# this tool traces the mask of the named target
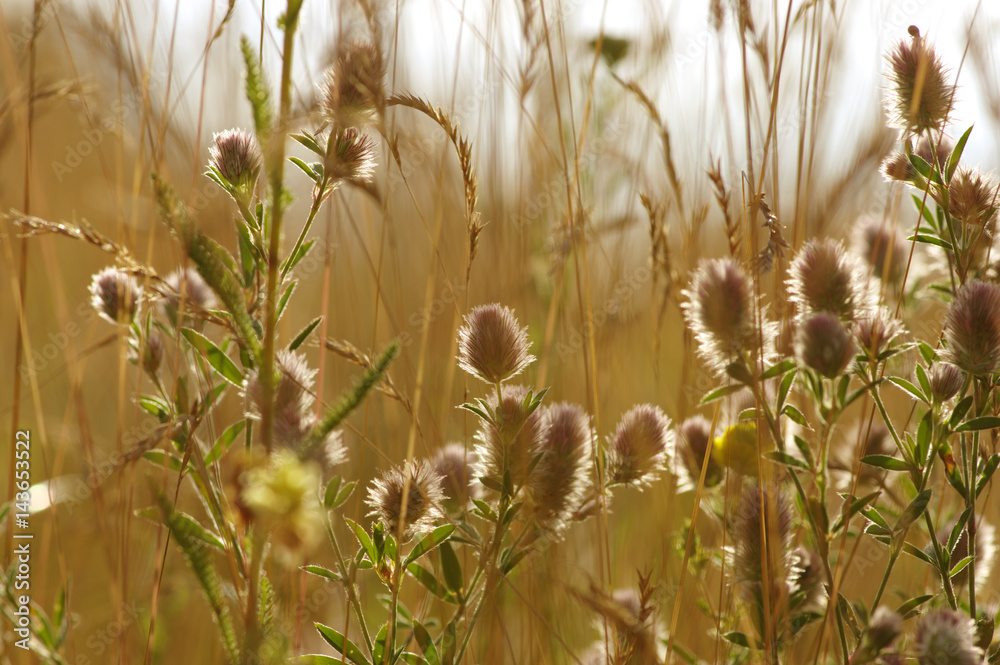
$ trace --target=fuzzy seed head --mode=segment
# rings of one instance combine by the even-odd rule
[[[347,459],[347,449],[343,441],[343,431],[339,429],[333,429],[327,436],[322,445],[322,460],[325,468],[332,468],[344,463]]]
[[[725,368],[733,362],[740,360],[757,345],[757,329],[754,322],[755,312],[755,300],[752,283],[742,266],[732,259],[702,260],[693,274],[689,288],[684,292],[685,300],[682,306],[687,324],[697,340],[699,354],[720,375],[725,374]],[[774,336],[769,333],[764,339]]]
[[[209,165],[219,171],[223,179],[241,194],[247,194],[253,190],[262,167],[263,161],[259,145],[253,135],[241,129],[230,129],[213,135],[213,143],[209,150]]]
[[[440,506],[445,498],[441,485],[441,478],[427,460],[409,460],[401,467],[394,467],[372,482],[366,502],[371,509],[369,515],[386,527],[388,533],[398,534],[402,528],[402,541],[407,540],[414,535],[431,530],[436,522],[444,517]],[[404,510],[404,493],[406,501]]]
[[[965,380],[965,375],[962,370],[952,364],[944,362],[937,362],[933,367],[928,378],[931,388],[931,395],[935,403],[943,403],[955,396],[962,387]]]
[[[437,451],[431,461],[436,474],[442,478],[442,488],[445,498],[445,506],[450,509],[455,508],[456,512],[460,512],[471,498],[477,498],[479,485],[475,480],[473,469],[475,461],[475,454],[460,443],[448,443]]]
[[[875,654],[892,644],[902,631],[902,618],[898,613],[880,605],[872,614],[865,640],[867,644]]]
[[[887,182],[912,182],[918,174],[905,153],[898,151],[894,151],[884,158],[880,166],[880,171]]]
[[[941,137],[932,144],[924,134],[918,139],[913,152],[930,165],[937,166],[940,170],[946,165],[954,146],[947,138]]]
[[[711,422],[701,415],[696,415],[685,420],[678,429],[676,458],[674,466],[678,481],[678,489],[683,490],[692,489],[696,487],[701,476],[701,467],[705,460],[706,451],[713,445]],[[706,470],[705,485],[709,487],[716,485],[722,479],[722,471],[714,456],[710,454],[707,460],[708,469]]]
[[[468,373],[492,385],[502,382],[518,374],[536,359],[530,355],[527,328],[520,328],[512,309],[497,303],[474,307],[464,318],[465,323],[458,331],[458,356],[459,366]]]
[[[375,157],[375,142],[371,136],[353,127],[348,127],[333,138],[324,166],[326,174],[333,178],[351,181],[357,183],[367,183],[372,181],[376,164]]]
[[[948,207],[950,215],[958,221],[966,225],[985,226],[987,230],[992,229],[997,216],[998,197],[997,184],[990,175],[982,173],[979,169],[968,169],[963,167],[956,170],[948,186],[949,198]]]
[[[581,505],[590,486],[590,473],[594,436],[589,416],[580,405],[560,403],[546,408],[542,415],[544,435],[541,440],[540,449],[543,455],[531,475],[528,486],[536,524],[542,531],[555,535],[565,528],[573,513]]]
[[[145,343],[142,347],[142,360],[141,365],[143,369],[152,376],[156,375],[161,364],[164,350],[163,339],[162,335],[156,332],[153,332],[146,338]]]
[[[826,312],[846,321],[852,321],[872,306],[862,270],[856,258],[845,251],[841,243],[830,239],[814,240],[806,243],[798,253],[789,268],[788,290],[792,301],[796,303],[800,322],[813,313]]]
[[[165,306],[174,313],[178,311],[182,299],[184,300],[185,308],[189,310],[194,306],[203,309],[212,309],[216,307],[217,301],[214,293],[201,276],[195,269],[186,267],[176,269],[165,278],[166,284],[173,290],[165,298]]]
[[[607,471],[610,482],[642,486],[646,485],[657,478],[659,472],[664,466],[668,456],[673,453],[674,439],[670,420],[659,407],[649,404],[641,404],[634,407],[624,414],[613,437],[608,441],[607,458]]]
[[[860,317],[853,329],[855,341],[860,351],[867,357],[870,362],[876,362],[880,354],[890,349],[896,340],[904,331],[901,323],[882,305]]]
[[[106,268],[93,276],[90,287],[91,301],[93,306],[99,315],[107,321],[114,324],[130,324],[135,318],[142,292],[134,277],[114,268]]]
[[[918,623],[916,634],[916,652],[919,665],[980,665],[982,657],[982,651],[974,645],[975,633],[974,623],[968,617],[949,609],[938,609],[928,612]]]
[[[973,280],[960,287],[947,311],[944,326],[944,336],[947,346],[943,355],[946,360],[972,375],[979,376],[991,374],[1000,366],[1000,285]]]
[[[276,355],[276,364],[280,375],[275,386],[274,397],[274,439],[280,445],[294,447],[311,431],[316,422],[316,417],[312,410],[314,400],[312,389],[316,371],[309,367],[303,354],[282,349]],[[264,410],[264,392],[258,369],[249,374],[243,391],[246,402],[247,415],[258,419]]]
[[[849,331],[835,315],[823,311],[812,315],[804,321],[799,330],[796,341],[796,354],[800,362],[826,378],[833,379],[841,375],[847,367],[854,353],[854,342]]]
[[[907,133],[923,134],[928,130],[943,130],[951,108],[953,88],[948,79],[948,73],[933,47],[920,36],[919,31],[912,31],[910,37],[900,39],[887,55],[889,67],[888,75],[890,86],[886,101],[886,108],[889,124]]]
[[[530,463],[538,452],[545,435],[546,424],[539,409],[529,413],[524,405],[529,389],[520,385],[502,385],[502,398],[499,404],[494,393],[486,401],[496,414],[495,422],[483,424],[476,436],[478,442],[475,448],[475,477],[491,477],[499,483],[508,471],[515,487],[519,487],[527,481]]]
[[[320,106],[327,120],[338,127],[349,127],[363,125],[375,120],[382,98],[382,83],[385,71],[382,55],[374,45],[367,43],[355,43],[341,50],[335,63],[328,69],[320,86]]]
[[[773,566],[769,573],[772,583],[776,585],[780,579],[783,585],[788,577],[791,561],[792,518],[788,501],[781,492],[770,492],[755,485],[745,487],[731,516],[733,540],[732,551],[732,568],[734,579],[741,587],[742,596],[760,606],[762,600],[763,588],[762,559],[764,538],[769,543]]]
[[[858,219],[856,226],[855,251],[867,265],[870,274],[888,284],[897,285],[903,277],[907,263],[909,246],[903,235],[896,226],[890,226],[888,222],[875,217],[865,216]]]
[[[253,516],[269,525],[278,558],[288,565],[295,565],[323,539],[325,519],[319,502],[317,490],[321,480],[321,472],[313,462],[303,462],[291,451],[284,450],[273,454],[266,464],[254,468],[246,472],[240,496],[240,502]]]

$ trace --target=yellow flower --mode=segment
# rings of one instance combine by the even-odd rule
[[[737,423],[727,428],[721,437],[715,438],[712,454],[713,458],[718,465],[728,467],[739,474],[754,476],[758,476],[758,439],[755,421]],[[764,452],[771,450],[774,446],[768,438],[762,442]]]

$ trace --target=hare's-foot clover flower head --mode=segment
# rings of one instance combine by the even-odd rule
[[[530,390],[525,386],[504,384],[501,390],[501,400],[492,393],[486,400],[493,415],[491,421],[484,421],[476,436],[478,442],[475,448],[475,477],[492,479],[492,483],[500,483],[507,475],[515,488],[521,486],[527,481],[532,461],[537,454],[545,433],[546,424],[543,420],[540,409],[530,407],[527,397]]]
[[[1000,367],[1000,285],[973,280],[960,287],[947,311],[944,326],[944,338],[947,345],[943,355],[946,360],[972,375],[977,376],[992,374]]]
[[[897,337],[902,334],[903,330],[902,324],[883,305],[876,309],[871,310],[859,318],[853,330],[855,340],[860,351],[867,357],[870,362],[876,362],[883,353],[892,348]]]
[[[706,462],[706,452],[713,446],[712,423],[700,414],[686,419],[678,429],[676,457],[676,473],[678,477],[678,487],[683,490],[692,489],[697,486],[701,476],[702,463],[708,464],[705,474],[705,485],[709,487],[716,485],[722,479],[722,471],[714,456],[710,452]]]
[[[276,364],[279,374],[274,393],[274,439],[281,445],[294,448],[311,431],[316,422],[316,417],[312,410],[314,400],[312,389],[316,370],[309,367],[303,354],[282,349],[276,355]],[[264,393],[258,370],[254,370],[249,374],[243,391],[246,402],[247,415],[258,418],[264,409]]]
[[[861,664],[871,662],[879,656],[882,651],[890,646],[901,633],[903,620],[899,614],[883,606],[879,606],[872,614],[866,631],[856,652],[852,657],[851,662]]]
[[[442,478],[442,490],[444,494],[444,506],[451,512],[462,512],[470,499],[477,498],[480,486],[474,475],[475,453],[459,443],[448,443],[437,451],[431,460],[436,474]]]
[[[610,482],[640,486],[646,485],[656,479],[663,468],[669,455],[673,454],[674,438],[670,420],[659,407],[649,404],[636,405],[623,415],[615,433],[608,442],[607,455],[607,475]]]
[[[341,50],[335,63],[328,69],[320,86],[320,107],[327,121],[339,127],[359,126],[374,121],[382,102],[384,70],[382,55],[376,47],[369,43],[354,43]]]
[[[142,292],[135,278],[122,271],[115,268],[107,268],[93,276],[90,288],[92,305],[100,316],[109,322],[115,324],[130,324],[135,318]]]
[[[534,360],[534,356],[530,355],[527,328],[520,328],[513,310],[500,304],[494,303],[473,308],[464,318],[465,324],[458,330],[458,356],[459,366],[468,373],[492,385],[502,382],[518,374]]]
[[[855,251],[866,263],[870,274],[888,284],[897,285],[903,277],[908,259],[909,245],[897,227],[877,217],[866,216],[859,218],[856,227]]]
[[[354,127],[349,127],[339,132],[333,129],[329,139],[328,153],[325,159],[324,169],[327,176],[337,180],[346,180],[356,183],[367,183],[371,181],[375,171],[375,142],[369,135]]]
[[[183,267],[172,271],[164,280],[170,290],[163,299],[162,305],[168,317],[175,323],[177,315],[183,301],[185,311],[190,313],[194,309],[214,309],[217,305],[217,300],[215,294],[195,268]]]
[[[240,498],[241,504],[247,508],[254,518],[263,522],[270,531],[278,558],[290,566],[296,564],[322,540],[325,532],[325,519],[318,497],[321,475],[319,468],[311,462],[302,462],[292,451],[279,451],[271,456],[267,463],[247,471]]]
[[[756,299],[753,293],[753,285],[742,266],[733,259],[702,260],[693,274],[689,288],[684,293],[685,301],[682,306],[687,324],[697,340],[699,355],[720,375],[724,375],[727,366],[735,362],[742,362],[758,345],[758,330],[755,320]],[[774,325],[762,320],[761,329],[765,351],[770,347],[774,336]]]
[[[811,315],[801,324],[796,341],[796,354],[801,362],[826,378],[833,379],[843,374],[854,354],[854,342],[849,331],[837,316],[826,312],[820,312]]]
[[[967,616],[949,609],[939,609],[928,612],[917,625],[915,648],[919,665],[939,665],[943,663],[950,665],[980,665],[983,653],[975,644],[975,630],[973,622]]]
[[[714,442],[712,453],[713,460],[720,467],[727,467],[737,473],[751,477],[759,476],[758,455],[758,446],[762,447],[760,452],[767,452],[773,449],[773,443],[769,436],[762,436],[759,442],[756,421],[743,421],[730,426]]]
[[[890,125],[908,133],[921,134],[929,130],[941,131],[945,126],[951,107],[954,89],[948,80],[948,73],[932,45],[923,38],[915,26],[909,26],[910,37],[899,40],[887,55],[889,67],[888,74],[890,85],[886,101],[886,109]]]
[[[544,435],[541,440],[540,450],[542,455],[528,482],[534,519],[541,530],[553,535],[557,534],[564,528],[574,512],[581,504],[590,485],[590,472],[594,435],[589,416],[583,408],[576,404],[561,403],[545,408],[542,414]]]
[[[154,330],[147,335],[144,340],[132,340],[133,346],[129,351],[129,359],[137,364],[152,377],[155,377],[161,364],[164,350],[163,340],[162,335]]]
[[[231,129],[214,134],[210,154],[209,165],[222,180],[227,190],[236,200],[244,205],[249,205],[263,162],[259,145],[253,135],[241,129]]]
[[[416,534],[431,530],[436,522],[444,517],[441,506],[445,497],[441,484],[441,478],[427,460],[409,460],[401,467],[395,467],[385,472],[371,484],[366,501],[370,509],[369,515],[386,527],[388,533],[395,535],[401,533],[403,542]]]
[[[929,377],[929,381],[931,388],[931,396],[934,402],[940,404],[946,402],[957,394],[965,382],[965,376],[962,370],[950,363],[944,362],[936,362],[932,368]]]
[[[956,171],[948,185],[948,211],[953,218],[965,225],[984,226],[987,231],[992,231],[1000,203],[997,184],[991,176],[983,173],[978,169],[971,169],[960,167]]]
[[[789,268],[788,290],[792,301],[796,303],[800,323],[811,314],[819,312],[830,313],[845,321],[853,321],[872,307],[871,296],[858,261],[852,254],[847,253],[839,242],[829,239],[818,240],[814,239],[806,243],[797,254]]]

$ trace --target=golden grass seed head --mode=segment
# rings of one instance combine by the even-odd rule
[[[530,355],[527,328],[520,328],[512,309],[498,303],[494,303],[473,308],[464,318],[465,324],[458,329],[458,356],[459,366],[468,373],[492,385],[502,382],[518,374],[536,359]]]

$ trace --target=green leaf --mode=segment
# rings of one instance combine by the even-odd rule
[[[794,422],[804,427],[808,427],[808,423],[804,415],[796,407],[791,404],[786,404],[782,409],[781,413],[785,415]]]
[[[936,567],[934,560],[926,553],[907,542],[903,544],[902,551],[916,558],[921,560],[930,565]]]
[[[165,465],[169,469],[176,472],[180,472],[182,467],[182,460],[177,456],[161,450],[150,450],[143,453],[142,457],[157,466],[162,467]]]
[[[778,451],[772,451],[764,454],[764,457],[791,468],[800,469],[806,471],[811,471],[810,467],[802,461],[786,453]]]
[[[283,275],[288,273],[293,270],[310,251],[316,243],[316,239],[312,239],[303,243],[295,253],[287,258],[281,267],[281,272]]]
[[[319,565],[306,565],[301,567],[305,572],[327,579],[334,582],[339,582],[343,579],[340,574]]]
[[[924,178],[938,184],[942,184],[940,177],[936,169],[929,164],[922,158],[915,154],[909,154],[908,156],[911,163],[920,175]]]
[[[415,619],[413,622],[413,631],[414,637],[420,647],[428,665],[440,665],[440,658],[433,640],[425,626]]]
[[[210,465],[222,457],[246,426],[246,420],[239,420],[225,430],[216,441],[205,457],[204,461],[206,465]]]
[[[842,513],[835,523],[831,531],[832,533],[836,533],[856,514],[881,494],[881,490],[878,490],[859,498],[853,496],[845,493],[840,493],[845,502],[851,501],[846,516]]]
[[[412,562],[406,568],[406,572],[412,576],[432,593],[432,594],[446,602],[457,605],[459,603],[454,596],[437,578],[433,572],[423,567],[418,562]]]
[[[976,499],[989,482],[992,476],[1000,463],[1000,453],[995,453],[988,458],[979,477],[976,486]]]
[[[932,229],[937,230],[937,224],[928,206],[924,204],[921,198],[915,195],[911,195],[916,209],[927,222]],[[927,360],[928,364],[931,361]]]
[[[372,563],[378,561],[378,555],[374,544],[364,528],[349,518],[344,517],[345,521],[355,534],[355,536]]]
[[[745,387],[739,384],[732,384],[730,385],[720,387],[711,391],[704,396],[701,401],[701,405],[706,405],[721,398],[739,391]]]
[[[336,630],[316,621],[315,626],[325,641],[333,647],[340,653],[347,657],[348,660],[356,665],[369,665],[368,660],[364,656],[360,649],[352,642]]]
[[[887,455],[869,455],[861,458],[861,462],[868,465],[894,471],[909,471],[912,466],[900,459]]]
[[[915,367],[915,374],[918,380],[922,393],[926,396],[930,397],[932,394],[932,388],[924,368],[921,364],[917,363]]]
[[[372,662],[376,664],[383,664],[389,633],[388,631],[389,623],[387,622],[382,625],[374,640],[372,654]]]
[[[441,544],[439,550],[441,561],[442,571],[446,585],[449,589],[459,595],[464,587],[464,580],[460,562],[450,542],[446,541]]]
[[[753,381],[753,377],[751,372],[743,362],[730,364],[726,368],[727,374],[736,381],[744,385],[750,385]]]
[[[953,578],[965,568],[972,562],[973,558],[972,556],[966,556],[954,565],[948,575]]]
[[[888,381],[902,390],[913,398],[925,403],[929,401],[925,394],[911,382],[899,377],[888,377]]]
[[[288,160],[296,166],[312,180],[318,183],[322,177],[322,173],[316,173],[311,166],[302,160],[296,157],[289,157]]]
[[[797,371],[793,369],[784,375],[779,386],[777,397],[777,410],[780,411],[785,402],[796,377]]]
[[[966,414],[973,404],[973,396],[969,395],[959,401],[955,406],[950,417],[949,422],[951,428],[954,429],[959,426]]]
[[[903,603],[896,611],[904,620],[916,614],[919,606],[925,603],[934,597],[933,593],[927,595],[923,595],[912,598]]]
[[[938,354],[929,344],[921,340],[920,339],[917,343],[918,348],[925,362],[929,365],[931,365],[938,360]]]
[[[915,497],[899,517],[894,527],[894,532],[899,532],[906,529],[918,518],[922,515],[927,506],[932,494],[932,489],[925,489]]]
[[[277,319],[280,319],[289,301],[297,286],[298,281],[291,281],[288,285],[282,295],[280,296],[276,313]]]
[[[798,435],[794,435],[793,439],[796,445],[807,465],[811,469],[814,465],[814,458],[812,452],[808,443],[805,439]]]
[[[324,158],[325,154],[325,151],[312,134],[304,130],[303,132],[298,134],[292,133],[288,136],[319,156]]]
[[[974,126],[970,126],[963,134],[957,143],[947,161],[945,175],[949,184],[960,162],[961,157],[972,130]]]
[[[763,380],[769,379],[786,373],[796,368],[795,362],[791,359],[785,359],[766,369],[762,373],[760,378]]]
[[[914,241],[922,243],[934,245],[945,249],[949,251],[953,251],[953,245],[949,242],[930,234],[918,233],[907,238],[908,241]]]
[[[181,333],[194,349],[199,352],[218,373],[223,378],[236,387],[241,388],[244,381],[244,377],[234,362],[217,346],[202,334],[189,328],[182,328]]]
[[[956,432],[976,431],[994,429],[1000,427],[1000,417],[992,416],[981,416],[983,417],[974,418],[967,421],[955,428]]]
[[[322,316],[316,318],[300,331],[289,346],[289,350],[293,351],[300,347],[305,342],[308,337],[322,321]]]
[[[144,410],[154,416],[162,423],[166,422],[170,416],[170,410],[168,405],[158,398],[150,396],[140,396],[137,401],[138,405]]]
[[[723,635],[724,639],[733,644],[749,649],[759,649],[760,647],[759,643],[755,640],[752,647],[748,636],[741,632],[737,631],[731,631]]]
[[[882,515],[873,507],[868,508],[863,508],[860,512],[874,524],[878,526],[886,532],[891,532],[891,527]]]
[[[437,527],[429,534],[424,537],[410,552],[405,559],[404,566],[418,559],[425,554],[436,547],[449,538],[456,528],[454,525],[449,524]]]

